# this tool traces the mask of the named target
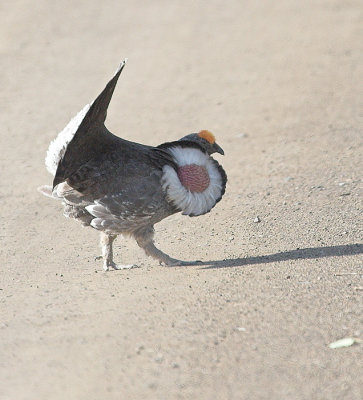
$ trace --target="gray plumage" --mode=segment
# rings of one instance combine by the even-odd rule
[[[65,128],[68,139],[58,138],[49,147],[46,163],[49,170],[55,172],[52,188],[46,186],[39,188],[43,194],[63,201],[65,216],[79,220],[84,226],[91,226],[101,232],[101,244],[105,270],[112,268],[119,269],[125,267],[117,265],[113,262],[112,243],[118,234],[132,235],[147,254],[168,265],[183,265],[191,263],[173,259],[155,247],[153,242],[154,224],[181,210],[191,216],[205,214],[223,197],[227,178],[224,169],[209,155],[216,151],[223,154],[223,150],[207,135],[207,140],[196,134],[188,135],[179,141],[167,143],[154,147],[128,141],[114,135],[108,131],[104,124],[109,104],[118,79],[125,65],[123,61],[116,73],[93,103],[78,118],[74,127]],[[189,188],[209,180],[209,186],[194,194]],[[210,174],[205,178],[203,168]]]

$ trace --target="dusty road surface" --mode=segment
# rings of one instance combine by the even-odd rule
[[[363,383],[362,272],[362,199],[359,187],[362,174],[362,3],[358,1],[143,1],[13,1],[0,4],[1,111],[0,116],[0,213],[1,266],[0,285],[0,400],[127,399],[361,399]],[[47,145],[75,114],[98,94],[125,56],[130,59],[121,77],[108,113],[107,128],[128,140],[156,145],[205,128],[213,131],[226,156],[216,156],[230,177],[225,196],[212,212],[196,219],[174,215],[156,226],[156,243],[172,257],[203,260],[200,266],[166,268],[147,258],[132,240],[118,238],[116,261],[141,265],[137,270],[104,273],[99,260],[98,233],[63,217],[60,204],[40,195],[35,188],[52,181],[43,164]],[[327,345],[348,336],[359,340],[348,348],[331,349]]]

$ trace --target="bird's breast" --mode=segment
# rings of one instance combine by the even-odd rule
[[[195,164],[191,164],[182,166],[177,169],[177,174],[179,179],[181,183],[184,187],[192,192],[201,193],[207,189],[210,183],[210,178],[207,169],[203,166]]]
[[[210,211],[221,198],[224,194],[226,182],[226,175],[222,167],[211,157],[199,149],[176,145],[167,149],[172,156],[177,167],[176,169],[168,165],[163,166],[163,173],[161,181],[163,190],[166,192],[167,199],[186,215],[195,216],[204,214]]]

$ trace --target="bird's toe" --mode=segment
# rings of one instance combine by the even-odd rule
[[[140,266],[135,264],[129,264],[125,265],[121,264],[115,264],[113,267],[113,269],[117,270],[130,269],[136,268],[140,268]]]
[[[201,263],[202,262],[198,260],[190,261],[186,261],[175,259],[171,259],[166,262],[164,262],[166,266],[187,266],[196,265]]]
[[[105,263],[103,266],[104,271],[117,270],[131,269],[135,268],[139,268],[139,266],[135,264],[131,264],[125,265],[121,264],[117,264],[113,262],[107,262],[109,263]]]

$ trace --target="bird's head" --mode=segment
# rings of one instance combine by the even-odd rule
[[[224,155],[224,152],[222,148],[216,143],[215,138],[213,134],[207,130],[203,130],[198,133],[193,133],[186,136],[180,139],[181,141],[186,140],[198,143],[206,152],[210,155],[216,152],[220,153],[220,154]]]

